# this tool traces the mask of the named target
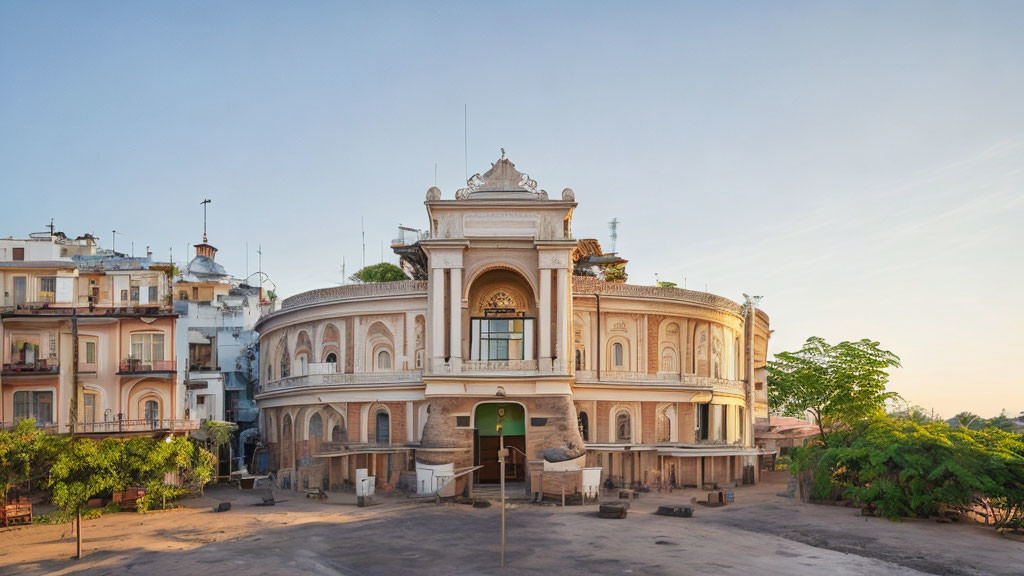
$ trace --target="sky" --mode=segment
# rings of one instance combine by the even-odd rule
[[[282,296],[339,283],[364,261],[360,230],[365,229],[365,262],[398,261],[387,249],[399,225],[426,228],[424,192],[435,183],[449,199],[471,174],[486,171],[504,148],[514,163],[553,195],[570,186],[578,199],[573,233],[610,245],[608,221],[619,220],[617,251],[629,260],[630,283],[653,284],[656,278],[740,300],[743,293],[760,295],[774,331],[769,351],[796,350],[810,335],[837,341],[870,338],[903,359],[889,386],[910,401],[947,418],[965,409],[986,416],[1024,411],[1023,340],[1017,333],[1024,324],[1024,2],[409,2],[46,2],[2,0],[0,18],[0,235],[22,237],[50,223],[72,236],[91,231],[109,248],[116,229],[116,249],[182,261],[202,235],[202,200],[209,197],[209,241],[219,248],[218,261],[237,277],[256,272],[260,260]]]

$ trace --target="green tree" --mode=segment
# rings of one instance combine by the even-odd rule
[[[850,424],[865,417],[882,412],[886,401],[898,397],[895,393],[886,391],[888,369],[900,366],[899,358],[891,352],[881,349],[878,343],[866,339],[854,342],[842,342],[833,346],[820,337],[810,337],[799,351],[778,353],[767,365],[770,407],[787,415],[798,416],[810,412],[818,426],[822,442],[827,443],[825,431],[826,422],[835,420]]]
[[[364,267],[350,277],[351,280],[364,283],[375,283],[407,280],[408,277],[403,270],[399,267],[387,262],[380,263]]]
[[[31,478],[32,464],[36,457],[38,450],[39,440],[43,433],[36,428],[34,419],[26,419],[21,421],[13,429],[0,429],[0,501],[4,501],[11,486],[23,483]]]
[[[958,414],[954,417],[958,427],[969,429],[978,429],[984,427],[984,419],[982,419],[977,415],[967,411],[965,411]]]
[[[667,287],[672,288],[677,287],[677,283],[669,281],[657,281],[657,285],[660,287]]]
[[[99,493],[114,488],[118,476],[116,468],[118,447],[110,441],[101,442],[51,435],[46,439],[54,449],[56,457],[50,469],[50,494],[52,503],[67,515],[75,514],[76,522],[76,552],[75,559],[80,559],[82,542],[81,525],[81,508],[87,504],[88,500]]]

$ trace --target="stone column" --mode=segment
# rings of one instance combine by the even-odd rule
[[[567,309],[567,270],[560,267],[557,271],[557,278],[556,289],[557,293],[556,308],[556,340],[555,353],[562,368],[559,372],[566,373],[570,365],[569,348],[567,345],[567,335],[566,326],[568,310]]]
[[[461,343],[462,337],[461,290],[462,286],[461,273],[461,268],[453,268],[450,269],[450,300],[449,304],[451,317],[449,330],[450,340],[450,363],[452,371],[456,372],[460,371],[462,358],[462,347]]]
[[[551,348],[551,269],[545,268],[540,270],[540,299],[538,319],[539,341],[539,354],[538,354],[541,371],[550,371],[552,353]]]
[[[444,268],[431,268],[431,275],[432,288],[430,321],[431,325],[431,348],[430,352],[431,362],[430,368],[432,372],[439,372],[444,363],[444,304],[445,300],[444,291]]]

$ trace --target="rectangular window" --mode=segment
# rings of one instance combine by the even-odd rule
[[[97,343],[92,341],[87,341],[85,344],[85,363],[92,364],[96,363],[96,347]]]
[[[83,422],[88,423],[92,423],[96,422],[96,416],[97,394],[87,393],[83,395],[84,406],[83,415]]]
[[[138,361],[142,369],[151,369],[154,362],[160,362],[164,360],[164,334],[160,333],[147,333],[143,334],[131,334],[131,353],[132,359]]]
[[[148,286],[148,295],[149,303],[157,303],[158,297],[158,286]]]
[[[131,286],[130,289],[130,300],[133,302],[139,302],[140,288],[137,286]]]
[[[52,424],[53,420],[52,414],[53,400],[53,391],[19,391],[14,393],[14,419],[18,421],[28,418],[34,418],[37,425],[44,426]]]
[[[13,261],[22,261],[25,259],[24,252],[25,249],[22,247],[15,247],[12,249]]]
[[[38,279],[40,284],[39,293],[39,300],[46,302],[54,302],[56,293],[56,277],[42,277]]]
[[[472,356],[473,360],[492,360],[501,361],[530,359],[531,352],[527,349],[530,343],[530,332],[532,328],[532,319],[524,318],[473,318],[472,323],[473,337]]]
[[[697,440],[708,440],[708,427],[710,411],[709,404],[698,404],[696,414],[696,433],[695,435]]]

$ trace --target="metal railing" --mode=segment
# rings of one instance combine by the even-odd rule
[[[134,420],[120,420],[88,423],[84,422],[74,424],[75,433],[87,434],[94,433],[101,434],[135,432],[164,431],[170,432],[196,430],[199,428],[199,421],[182,419],[138,419]],[[70,431],[72,425],[68,425],[66,430]]]
[[[61,371],[59,363],[51,363],[44,359],[31,363],[5,363],[2,367],[2,373],[4,376],[57,374]]]
[[[170,372],[176,371],[176,360],[145,360],[131,357],[127,357],[120,362],[119,369],[120,373]]]
[[[199,422],[195,420],[177,419],[162,419],[121,420],[98,422],[81,422],[74,425],[74,433],[89,434],[93,433],[100,434],[108,434],[117,433],[163,431],[173,432],[195,430],[199,429]],[[49,423],[43,424],[37,423],[35,428],[55,433],[71,433],[72,425],[60,425]],[[0,422],[0,429],[7,429],[15,427],[19,422]]]

